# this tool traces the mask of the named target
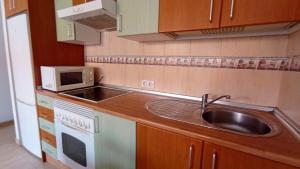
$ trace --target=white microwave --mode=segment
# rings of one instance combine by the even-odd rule
[[[41,66],[42,88],[45,89],[57,92],[62,91],[80,88],[92,86],[94,85],[94,69],[91,67],[77,66],[79,67],[67,66]]]

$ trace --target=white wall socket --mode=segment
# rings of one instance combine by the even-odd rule
[[[141,87],[145,89],[154,89],[155,87],[155,82],[152,80],[142,80],[141,83]]]

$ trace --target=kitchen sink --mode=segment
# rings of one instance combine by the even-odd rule
[[[214,127],[239,133],[253,135],[265,135],[271,133],[272,129],[271,129],[270,125],[269,125],[258,117],[252,115],[234,111],[218,109],[211,109],[213,110],[208,110],[203,113],[202,116],[203,119]]]
[[[246,136],[259,137],[268,137],[273,136],[279,133],[280,129],[274,122],[272,116],[272,112],[266,113],[248,110],[242,108],[238,108],[216,105],[208,107],[203,113],[199,102],[177,100],[167,99],[162,99],[149,102],[145,105],[147,110],[153,114],[161,117],[186,123],[197,125],[204,127],[222,131]]]

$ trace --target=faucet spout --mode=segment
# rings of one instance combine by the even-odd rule
[[[230,99],[231,99],[231,96],[229,95],[224,95],[217,98],[209,102],[208,101],[208,94],[204,94],[202,97],[201,109],[201,113],[203,114],[208,106],[213,103],[223,98]]]

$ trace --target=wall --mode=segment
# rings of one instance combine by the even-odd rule
[[[160,91],[195,96],[200,96],[207,92],[213,95],[230,94],[235,101],[259,105],[276,106],[280,88],[280,84],[283,72],[279,71],[259,70],[249,70],[201,68],[195,67],[143,65],[119,64],[93,63],[86,63],[86,65],[97,67],[100,74],[104,75],[102,83],[140,88],[141,80],[145,79],[150,80],[155,80],[155,90]],[[103,34],[102,44],[99,46],[85,46],[85,56],[100,56],[133,55],[158,56],[220,56],[225,57],[232,56],[247,57],[264,56],[268,57],[275,56],[286,56],[288,40],[288,36],[258,37],[221,39],[203,40],[181,41],[152,42],[140,43],[116,37],[115,32],[111,32]]]
[[[289,117],[295,121],[300,127],[300,72],[284,72],[281,87],[278,101],[277,106],[282,110],[289,115]],[[289,36],[288,47],[288,55],[291,56],[300,56],[300,31],[297,32]]]
[[[5,50],[4,38],[2,20],[1,13],[2,15],[1,9],[0,7],[0,123],[14,119],[13,118],[12,107],[11,102],[9,85],[9,81],[8,77],[7,66]]]

